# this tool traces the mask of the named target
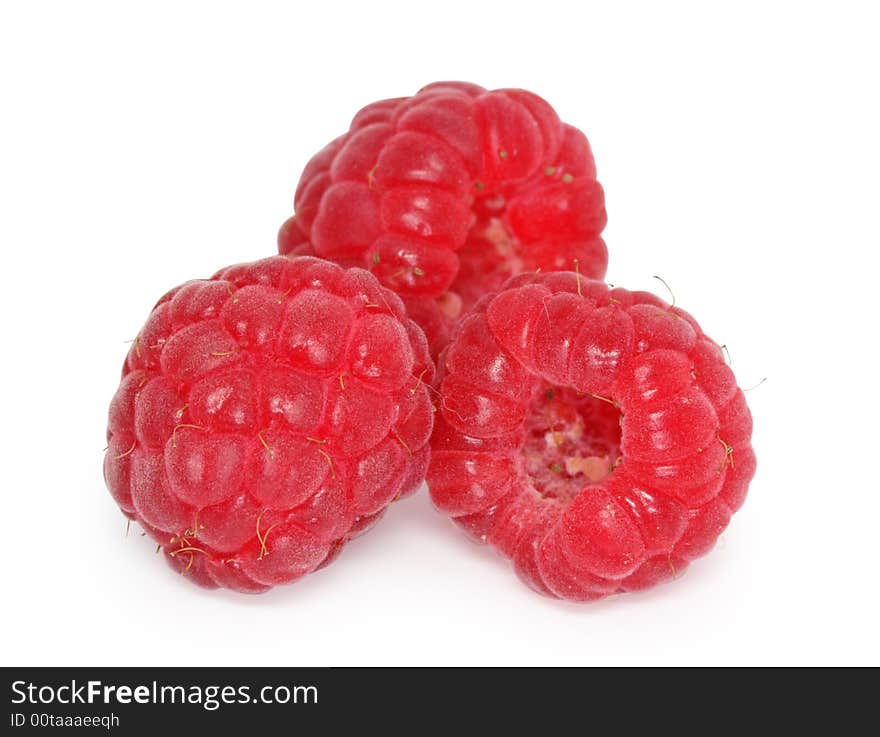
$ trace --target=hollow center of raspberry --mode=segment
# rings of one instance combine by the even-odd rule
[[[507,201],[501,194],[482,197],[474,205],[476,220],[471,230],[472,238],[480,242],[485,250],[489,251],[490,262],[495,264],[499,277],[505,279],[514,274],[520,273],[523,269],[521,244],[505,223],[504,216],[507,206]]]
[[[473,205],[475,218],[468,235],[466,244],[458,252],[460,263],[459,275],[456,281],[456,289],[461,295],[467,310],[485,293],[499,290],[508,278],[526,269],[522,245],[505,223],[504,216],[507,204],[504,198],[497,194],[485,194],[476,199]]]
[[[608,401],[564,387],[555,387],[545,382],[534,395],[526,421],[526,437],[522,452],[526,471],[536,491],[546,498],[553,498],[568,503],[586,488],[600,482],[612,473],[620,457],[620,414],[617,408]]]

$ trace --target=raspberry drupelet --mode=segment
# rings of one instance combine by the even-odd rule
[[[477,541],[488,543],[512,560],[518,576],[539,593],[575,601],[592,601],[614,593],[640,590],[679,576],[692,560],[708,552],[743,501],[756,464],[751,445],[751,414],[718,345],[704,335],[692,316],[649,293],[616,289],[570,272],[515,276],[501,292],[486,297],[458,324],[440,361],[439,404],[428,482],[434,503]]]
[[[400,299],[363,269],[347,269],[312,257],[278,257],[227,267],[208,280],[188,282],[167,293],[154,308],[126,358],[120,385],[111,403],[104,471],[108,489],[127,518],[138,521],[161,548],[169,564],[198,585],[255,593],[294,580],[328,563],[348,541],[371,526],[393,500],[413,491],[424,478],[434,413],[427,390],[435,372],[423,333],[406,315]]]
[[[600,236],[606,221],[604,198],[589,143],[581,131],[561,122],[551,105],[533,93],[515,89],[491,91],[463,82],[440,82],[426,86],[413,97],[378,101],[358,111],[348,132],[325,147],[305,166],[295,196],[295,214],[279,231],[279,252],[288,253],[309,240],[318,256],[343,263],[363,266],[403,297],[412,316],[425,328],[434,353],[445,343],[454,320],[468,310],[485,292],[497,290],[510,276],[526,271],[569,269],[577,262],[583,275],[602,279],[607,265],[607,250]]]

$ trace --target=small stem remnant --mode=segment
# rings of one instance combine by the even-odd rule
[[[114,456],[112,460],[119,460],[131,454],[134,450],[138,441],[134,440],[130,448],[123,452]]]
[[[756,384],[748,388],[743,390],[744,392],[748,392],[753,390],[756,389],[762,385],[767,381],[767,377],[764,377]]]
[[[185,545],[168,553],[173,559],[177,554],[185,552],[197,552],[205,554],[207,552],[203,549],[195,546],[189,545]]]
[[[717,432],[716,434],[717,440],[721,443],[725,450],[725,453],[722,459],[718,472],[719,474],[723,472],[726,465],[733,469],[735,468],[734,457],[734,448],[723,440]]]
[[[182,539],[181,543],[181,547],[168,553],[171,558],[175,558],[178,553],[188,553],[189,555],[187,565],[180,571],[181,575],[186,575],[192,568],[194,561],[194,554],[197,553],[207,554],[204,549],[194,546],[185,544]]]
[[[441,395],[441,406],[442,410],[450,413],[456,417],[464,424],[467,422],[463,416],[457,411],[452,407],[448,403],[446,395]]]
[[[189,428],[204,431],[207,429],[205,427],[192,424],[184,423],[180,423],[173,428],[172,435],[172,447],[177,447],[176,436],[179,429],[184,428]]]
[[[318,451],[325,459],[328,463],[332,479],[336,478],[334,465],[331,456],[327,452],[319,448]]]
[[[415,394],[421,386],[423,382],[423,378],[428,369],[425,367],[418,376],[416,386],[409,390],[411,395],[415,395]]]
[[[273,524],[262,534],[260,527],[262,518],[266,511],[265,508],[257,518],[256,527],[256,532],[261,548],[260,553],[257,558],[258,561],[263,559],[269,552],[266,543],[269,534],[278,523]]]
[[[182,537],[185,540],[190,537],[197,539],[199,531],[203,530],[205,526],[198,522],[198,511],[197,509],[194,515],[193,523],[192,527],[185,530]]]
[[[652,277],[661,282],[670,294],[672,301],[669,307],[675,307],[676,303],[676,300],[674,292],[671,289],[668,283],[661,277],[657,275],[655,275]]]
[[[258,438],[263,446],[270,456],[274,456],[274,452],[265,439],[263,435],[263,431],[262,430],[258,432]]]
[[[417,277],[421,277],[425,275],[425,273],[423,269],[417,266],[411,266],[402,268],[391,274],[389,278],[396,278],[404,275],[410,273]]]
[[[392,433],[401,444],[408,452],[409,456],[413,455],[412,451],[407,443],[403,439],[396,429],[392,428]]]
[[[335,479],[335,468],[330,454],[318,447],[318,452],[324,457],[328,464],[331,474],[331,478]],[[323,445],[327,443],[327,439],[320,439],[307,436],[305,440],[319,445]]]
[[[617,403],[613,400],[607,397],[591,393],[590,396],[596,399],[600,400],[609,404],[618,409]]]

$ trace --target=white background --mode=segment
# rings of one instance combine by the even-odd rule
[[[557,2],[331,3],[4,3],[0,12],[0,211],[2,354],[2,662],[7,665],[638,664],[880,664],[877,628],[880,437],[877,395],[878,174],[877,25],[868,3],[808,3],[654,4]],[[259,598],[198,590],[165,567],[147,540],[131,533],[103,487],[101,467],[106,411],[126,349],[158,296],[184,279],[208,276],[221,266],[274,253],[276,228],[290,212],[294,186],[307,157],[344,129],[357,108],[375,99],[414,93],[424,83],[447,77],[535,90],[589,135],[609,204],[610,282],[665,294],[652,275],[661,274],[710,335],[728,345],[742,387],[767,382],[750,392],[759,467],[749,499],[714,551],[671,585],[590,605],[569,605],[531,594],[492,551],[472,545],[430,506],[426,493],[393,506],[383,523],[323,572]]]

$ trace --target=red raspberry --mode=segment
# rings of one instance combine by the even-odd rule
[[[310,161],[303,172],[295,197],[296,220],[288,220],[279,232],[279,252],[287,253],[308,238],[319,256],[336,261],[354,261],[369,269],[405,299],[421,300],[408,308],[428,331],[432,349],[442,345],[451,320],[467,309],[484,293],[498,289],[510,275],[526,271],[572,268],[576,261],[585,276],[600,278],[605,274],[608,254],[600,235],[606,221],[603,194],[588,141],[577,128],[563,124],[547,102],[530,92],[512,89],[491,91],[462,82],[441,82],[426,86],[413,97],[379,101],[362,109],[353,119],[349,132],[333,141]]]
[[[513,562],[518,575],[532,588],[547,595],[583,602],[613,593],[638,590],[678,576],[693,559],[707,553],[743,501],[756,464],[750,443],[752,420],[744,398],[717,345],[703,334],[692,316],[648,293],[615,289],[569,272],[514,276],[503,291],[484,299],[457,327],[441,360],[440,411],[434,432],[428,481],[434,503],[477,540],[490,543]]]
[[[139,522],[160,545],[169,563],[199,585],[254,593],[294,580],[329,562],[345,543],[377,521],[392,500],[412,492],[424,478],[434,415],[427,388],[434,371],[422,331],[406,316],[400,299],[364,270],[343,268],[320,259],[275,257],[225,268],[209,280],[187,282],[166,294],[154,308],[126,358],[120,385],[110,405],[105,477],[110,492],[126,516]]]

